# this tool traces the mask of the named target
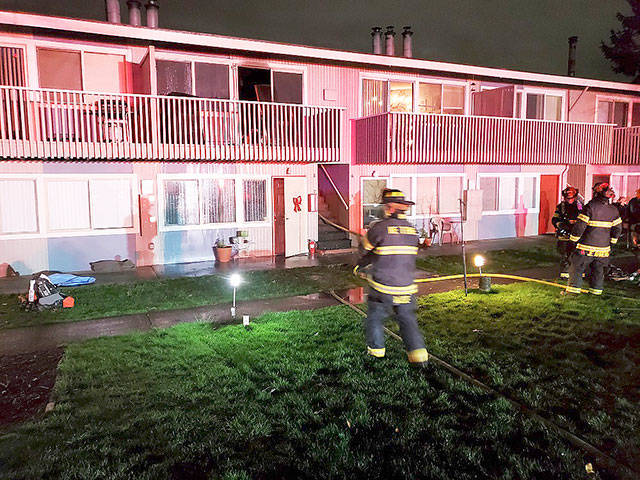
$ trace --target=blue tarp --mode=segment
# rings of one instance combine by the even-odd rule
[[[91,284],[95,282],[95,277],[82,277],[71,274],[59,273],[49,274],[48,277],[52,283],[60,287],[66,287],[79,286]]]

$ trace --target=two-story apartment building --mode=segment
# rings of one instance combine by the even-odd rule
[[[0,263],[9,262],[22,273],[43,269],[86,270],[90,261],[116,257],[133,259],[139,265],[211,260],[215,241],[236,242],[240,255],[306,254],[308,241],[318,239],[318,208],[352,230],[362,231],[374,216],[382,186],[400,187],[417,202],[410,215],[419,228],[433,217],[459,218],[459,198],[468,198],[483,214],[466,216],[465,228],[471,239],[545,233],[562,185],[569,181],[587,194],[592,181],[608,177],[621,194],[636,190],[640,176],[637,135],[640,130],[640,86],[627,84],[428,61],[396,56],[349,52],[221,36],[13,12],[0,12]]]

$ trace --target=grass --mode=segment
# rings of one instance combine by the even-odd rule
[[[25,312],[20,309],[17,300],[17,295],[0,295],[0,329],[68,322],[161,310],[188,308],[221,303],[232,302],[232,291],[225,276],[219,275],[176,278],[148,281],[142,281],[126,284],[94,285],[61,289],[64,293],[75,297],[75,308],[56,311]],[[351,274],[351,268],[344,266],[323,266],[278,270],[251,271],[242,274],[244,281],[237,294],[239,300],[245,300],[302,295],[335,288],[339,289],[354,285],[358,281]]]
[[[0,437],[0,478],[24,479],[39,478],[225,478],[426,478],[441,479],[618,478],[595,462],[596,474],[586,474],[585,463],[595,460],[512,408],[434,366],[424,372],[409,369],[401,345],[389,339],[387,358],[379,362],[365,357],[360,317],[345,306],[320,310],[264,315],[248,331],[237,325],[215,329],[205,324],[185,324],[169,329],[70,345],[60,366],[55,392],[56,409],[39,420],[19,426]],[[555,289],[520,284],[497,287],[497,294],[472,294],[466,298],[458,291],[421,298],[419,317],[430,350],[552,417],[620,459],[637,464],[640,424],[637,390],[640,328],[636,315],[622,311],[625,300],[588,297],[561,301]]]

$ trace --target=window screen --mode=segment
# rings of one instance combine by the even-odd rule
[[[415,199],[416,205],[416,214],[418,215],[429,216],[438,213],[438,181],[437,177],[418,177],[416,180],[417,184],[416,189],[416,195]]]
[[[90,198],[92,210],[92,228],[97,229],[122,228],[129,228],[133,227],[133,216],[131,183],[129,179],[100,179],[100,180],[90,180]]]
[[[230,99],[229,80],[229,67],[226,65],[203,63],[194,63],[195,73],[195,88],[197,97],[207,98]]]
[[[526,119],[544,119],[544,94],[526,94]]]
[[[163,60],[156,61],[157,69],[157,90],[159,95],[167,95],[171,93],[177,93],[192,94],[191,64],[186,62],[169,61]]]
[[[498,177],[480,177],[479,181],[482,192],[483,211],[496,211],[498,208]]]
[[[428,113],[437,114],[441,113],[442,95],[442,85],[439,84],[419,83],[417,103],[418,113]]]
[[[439,183],[439,214],[450,214],[459,213],[460,211],[459,199],[461,198],[462,190],[462,177],[441,177]]]
[[[185,180],[181,181],[165,181],[165,225],[193,225],[199,223],[198,192],[198,182],[195,180]]]
[[[48,88],[74,90],[82,90],[82,81],[81,56],[80,52],[39,48],[37,51],[37,58],[39,77],[39,83],[41,88]]]
[[[266,180],[246,180],[243,182],[244,194],[244,220],[247,222],[258,222],[267,221],[267,209],[266,186]]]
[[[562,97],[556,96],[547,95],[545,98],[545,111],[544,116],[545,120],[558,121],[562,120]]]
[[[378,80],[363,79],[362,90],[362,116],[364,117],[383,113],[387,111],[387,99],[388,95],[387,88],[387,82]]]
[[[38,224],[35,181],[31,180],[0,180],[0,233],[4,234],[23,233],[33,233],[38,231]]]
[[[274,101],[279,103],[302,104],[303,94],[303,78],[302,74],[283,72],[277,72],[273,71],[273,89]]]
[[[202,220],[202,223],[222,223],[235,222],[236,218],[235,187],[235,181],[232,179],[206,179],[201,181]]]
[[[89,229],[91,226],[90,222],[89,199],[89,186],[87,180],[57,180],[47,182],[48,204],[48,220],[49,230],[76,230]]]

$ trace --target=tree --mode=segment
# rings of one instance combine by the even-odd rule
[[[634,77],[633,82],[640,83],[640,0],[627,0],[632,10],[632,15],[626,16],[619,12],[616,15],[621,24],[622,29],[617,31],[611,30],[610,39],[610,44],[601,41],[601,48],[606,58],[610,60],[612,64],[612,68],[614,72]]]

